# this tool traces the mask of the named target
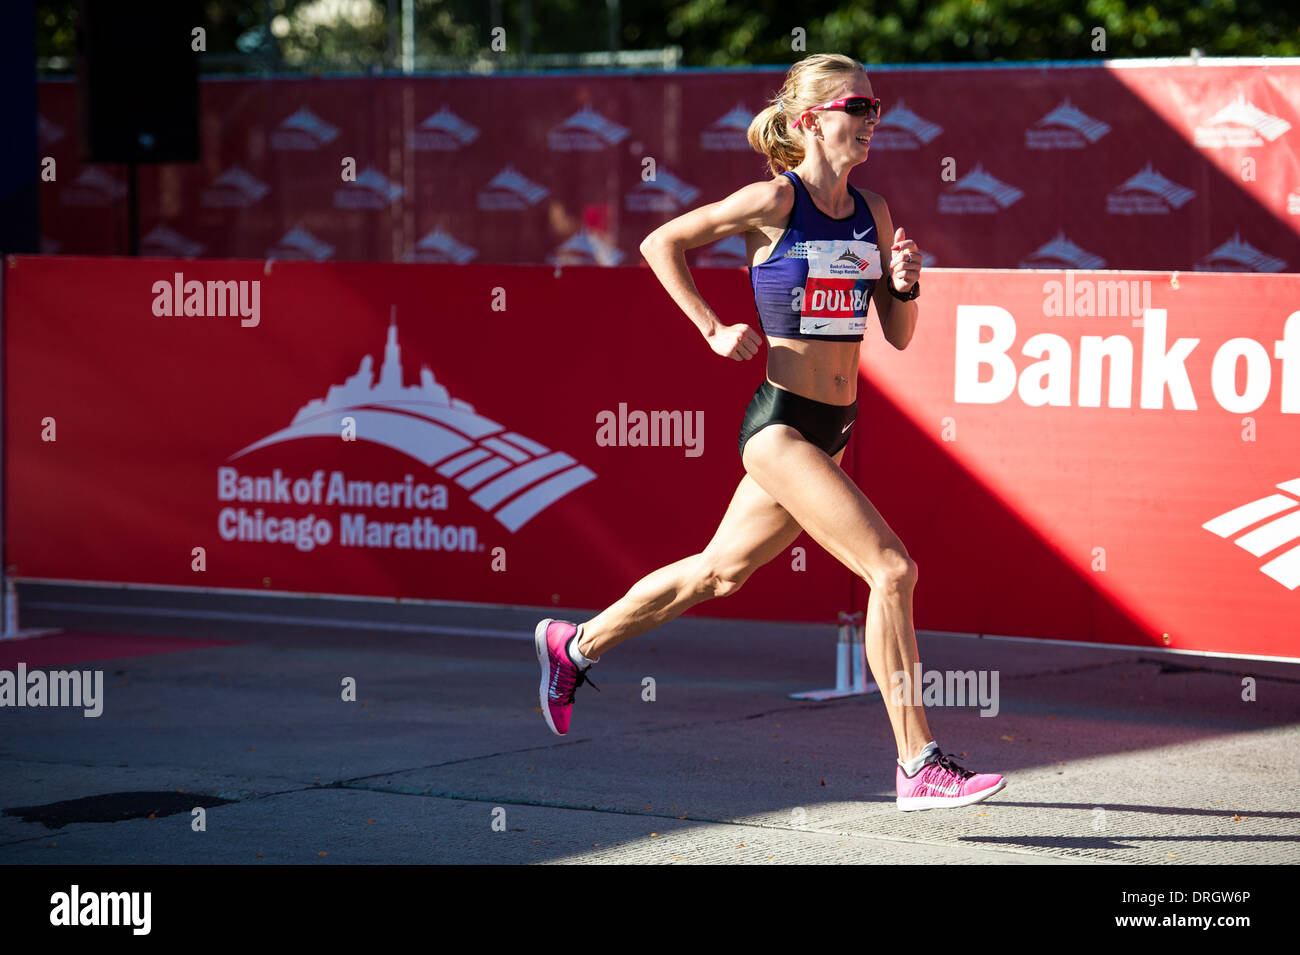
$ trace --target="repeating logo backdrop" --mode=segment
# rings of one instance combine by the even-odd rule
[[[757,70],[661,74],[317,79],[207,79],[202,82],[202,161],[141,169],[141,240],[146,254],[161,256],[466,263],[636,265],[642,238],[666,219],[771,175],[744,139],[749,121],[779,86],[783,71]],[[866,162],[850,178],[887,198],[894,222],[918,240],[931,267],[1129,269],[1278,272],[1300,270],[1300,66],[1266,61],[1236,65],[925,69],[872,68],[869,75],[886,108]],[[45,81],[40,87],[40,153],[57,159],[57,181],[42,184],[42,250],[49,253],[123,253],[127,250],[124,170],[80,164],[74,83]],[[744,240],[735,236],[691,252],[691,264],[707,268],[745,265]],[[341,179],[350,159],[355,181]]]
[[[766,355],[743,364],[716,357],[645,269],[12,257],[6,263],[7,562],[20,578],[104,581],[604,608],[649,571],[704,549],[743,474],[735,439]],[[871,310],[859,385],[860,412],[844,465],[918,560],[917,628],[1300,658],[1300,277],[1208,274],[928,271],[916,336],[904,352],[887,345]],[[821,622],[866,605],[867,589],[805,535],[732,596],[704,603],[693,614]],[[725,322],[755,322],[751,293],[742,270],[702,271],[698,288]]]

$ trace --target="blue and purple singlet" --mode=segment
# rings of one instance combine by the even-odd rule
[[[765,261],[749,269],[755,304],[764,333],[769,337],[839,341],[862,341],[868,305],[877,280],[882,276],[876,224],[865,199],[852,185],[847,186],[855,202],[855,212],[845,219],[834,219],[818,210],[797,173],[786,171],[797,192],[787,229]]]

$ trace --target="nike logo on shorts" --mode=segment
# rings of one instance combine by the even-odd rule
[[[851,427],[854,421],[852,421],[841,429],[841,434],[847,431],[849,427]]]

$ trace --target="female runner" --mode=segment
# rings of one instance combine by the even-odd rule
[[[848,185],[849,172],[866,159],[881,110],[863,65],[846,56],[817,53],[792,66],[778,95],[751,123],[748,142],[766,156],[774,178],[745,186],[728,197],[667,222],[648,235],[639,248],[656,275],[716,354],[740,362],[756,356],[763,341],[750,324],[723,325],[700,296],[685,262],[684,251],[744,232],[756,308],[769,345],[766,373],[746,412],[738,443],[745,473],[718,528],[704,550],[650,573],[617,602],[582,625],[547,618],[534,631],[542,674],[539,693],[542,712],[553,733],[567,734],[575,692],[592,664],[623,641],[669,621],[702,601],[734,593],[757,568],[787,550],[803,530],[871,587],[864,627],[867,659],[878,687],[894,686],[891,673],[913,674],[918,655],[912,620],[912,597],[918,567],[879,512],[839,466],[857,415],[856,386],[868,301],[873,299],[884,336],[897,350],[907,347],[917,323],[921,253],[901,227],[895,232],[884,198]],[[897,806],[902,811],[966,806],[1003,790],[1003,776],[968,772],[940,751],[929,728],[923,706],[882,693],[897,745]],[[888,276],[883,275],[879,244],[892,238]]]

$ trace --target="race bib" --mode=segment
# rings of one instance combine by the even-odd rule
[[[879,252],[876,244],[862,241],[818,240],[801,243],[800,256],[808,259],[807,278],[799,304],[800,319],[799,334],[837,336],[862,334],[865,330],[865,320],[869,302],[868,283],[882,276]]]

